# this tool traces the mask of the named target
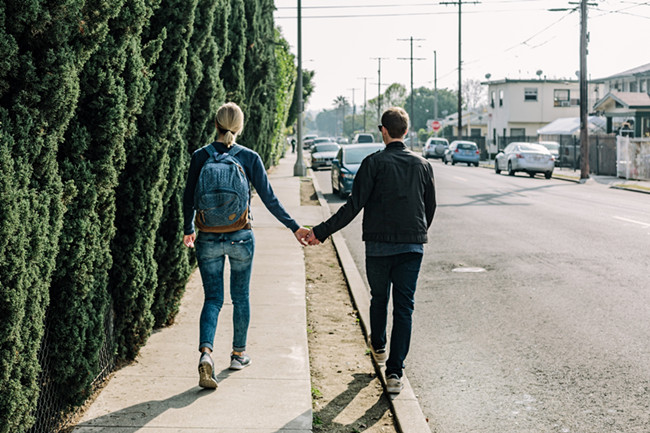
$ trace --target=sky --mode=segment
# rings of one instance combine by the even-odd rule
[[[377,97],[379,61],[381,57],[381,92],[391,83],[402,83],[410,93],[411,79],[411,38],[413,38],[413,87],[434,87],[434,78],[437,74],[437,88],[458,89],[458,0],[427,2],[420,0],[302,0],[302,68],[315,71],[315,90],[306,107],[307,112],[331,109],[336,96],[344,96],[358,107],[363,107],[364,95],[368,100]],[[486,74],[490,74],[490,80],[508,79],[535,79],[539,70],[546,79],[577,79],[576,73],[579,69],[580,25],[579,1],[541,0],[462,0],[461,41],[462,79],[486,81]],[[587,24],[589,35],[587,66],[588,77],[593,79],[603,78],[650,62],[650,1],[636,0],[590,0]],[[297,55],[297,0],[276,0],[275,22],[290,45],[293,53]],[[434,75],[434,50],[437,68]]]

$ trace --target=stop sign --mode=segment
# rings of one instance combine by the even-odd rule
[[[441,127],[441,123],[439,121],[435,120],[431,123],[431,126],[434,132],[437,132]]]

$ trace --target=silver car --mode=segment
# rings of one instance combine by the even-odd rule
[[[311,166],[312,170],[316,170],[322,167],[331,167],[332,161],[336,156],[340,148],[339,144],[332,142],[322,142],[314,145],[311,151]]]
[[[519,171],[528,173],[532,178],[538,173],[543,173],[546,179],[550,179],[554,170],[555,162],[555,158],[547,148],[537,143],[513,142],[507,146],[504,150],[498,153],[495,159],[495,170],[496,174],[500,174],[502,170],[507,170],[509,175],[513,176]]]
[[[444,138],[430,137],[426,142],[422,149],[422,156],[426,158],[443,158],[446,149],[448,148],[449,144],[448,140]]]

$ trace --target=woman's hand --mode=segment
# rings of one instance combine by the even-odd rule
[[[184,235],[183,240],[184,245],[189,248],[194,248],[194,242],[196,237],[196,233],[193,233],[189,235]]]

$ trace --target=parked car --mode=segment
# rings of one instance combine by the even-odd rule
[[[341,146],[336,143],[327,141],[329,142],[322,142],[314,145],[312,149],[311,156],[311,166],[312,170],[316,170],[323,167],[329,167],[332,165],[332,161],[336,156]]]
[[[555,162],[555,158],[547,148],[538,143],[513,142],[507,146],[504,150],[498,153],[495,159],[495,170],[496,174],[500,174],[502,170],[507,170],[510,176],[514,176],[517,171],[527,172],[532,178],[538,173],[543,173],[546,179],[550,179],[554,170]]]
[[[330,137],[317,137],[310,141],[309,145],[309,149],[312,149],[315,145],[323,143],[332,143],[336,144],[335,140]]]
[[[352,142],[353,144],[364,143],[371,143],[375,142],[375,140],[373,134],[369,133],[357,133],[353,139]]]
[[[476,143],[469,141],[457,140],[452,142],[443,154],[443,162],[446,164],[450,162],[454,165],[458,162],[464,162],[469,166],[473,164],[478,167],[479,164],[480,152]]]
[[[447,139],[443,138],[435,137],[429,137],[422,149],[422,156],[426,158],[443,158],[445,150],[449,147],[449,143]]]
[[[303,149],[309,149],[309,148],[313,142],[314,139],[318,137],[317,135],[313,134],[308,134],[303,137]]]
[[[558,142],[552,141],[540,141],[539,144],[540,144],[547,148],[554,157],[555,159],[555,166],[558,166],[560,162],[560,145]]]
[[[339,144],[349,144],[350,142],[348,138],[347,137],[343,137],[339,136],[340,137],[336,137],[336,142]]]
[[[345,197],[351,192],[354,179],[361,163],[365,157],[369,155],[385,148],[385,145],[381,143],[370,143],[368,144],[353,144],[341,147],[336,157],[332,162],[331,179],[332,189],[334,193],[338,193],[340,197]]]

